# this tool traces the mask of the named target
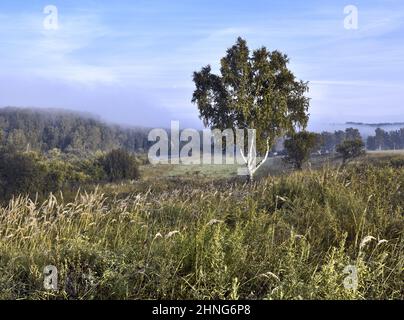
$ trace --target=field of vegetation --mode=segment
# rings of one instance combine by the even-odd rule
[[[33,23],[39,21],[37,15],[19,14],[16,21],[29,20],[26,28],[17,27],[19,31],[34,30],[33,36],[5,42],[18,45],[12,53],[30,51],[27,60],[13,54],[2,78],[7,79],[21,59],[23,66],[5,87],[11,87],[2,101],[69,106],[77,110],[99,110],[107,119],[85,113],[58,109],[0,107],[0,300],[332,300],[404,300],[404,130],[402,122],[384,123],[341,122],[349,116],[378,120],[400,116],[398,94],[378,105],[390,84],[400,85],[394,77],[380,90],[358,90],[349,77],[341,87],[339,81],[313,82],[322,99],[309,94],[311,84],[293,71],[292,66],[301,65],[307,77],[321,70],[320,79],[341,79],[341,75],[356,74],[342,70],[336,60],[329,69],[321,67],[322,54],[329,52],[298,30],[297,47],[291,52],[303,54],[298,61],[276,47],[250,47],[244,38],[238,37],[217,61],[209,61],[238,29],[225,27],[230,6],[207,11],[207,4],[191,12],[179,10],[190,29],[196,20],[199,30],[186,37],[173,16],[163,18],[165,40],[149,38],[159,28],[158,17],[146,37],[128,41],[130,23],[121,28],[122,19],[100,19],[109,9],[73,9],[83,16],[72,20],[75,14],[63,13],[63,26],[56,37],[58,10],[54,5],[45,7],[44,27],[52,32],[38,32]],[[342,32],[333,30],[334,23],[326,23],[327,27],[317,40],[325,39],[324,45],[343,44]],[[253,17],[253,6],[245,6],[245,23],[251,20],[255,44],[267,28]],[[353,11],[344,20],[345,29],[357,29],[358,9],[348,5],[343,11]],[[372,73],[377,82],[361,73],[366,61],[359,49],[361,82],[381,84],[380,76]],[[386,32],[367,33],[366,27],[359,34],[374,42]],[[211,13],[221,22],[207,23],[196,12]],[[141,5],[141,13],[153,14],[156,8]],[[331,10],[316,9],[309,19],[317,21],[317,15]],[[84,34],[78,20],[88,20]],[[337,104],[344,113],[327,110]],[[188,107],[190,102],[195,106],[199,119]],[[311,48],[319,49],[316,54],[303,52]],[[312,120],[312,98],[317,106]],[[99,38],[105,42],[90,50]],[[31,65],[40,52],[40,64]],[[117,43],[136,43],[121,48]],[[110,123],[114,118],[127,124]],[[366,18],[368,26],[379,26]],[[259,4],[259,17],[265,6]],[[202,63],[196,71],[188,69]],[[213,45],[215,54],[207,54]],[[176,27],[170,31],[171,19]]]
[[[263,177],[252,184],[233,177],[227,171],[221,176],[199,168],[177,168],[149,165],[141,167],[142,180],[129,183],[104,184],[95,189],[79,192],[73,197],[65,197],[59,193],[52,194],[44,201],[22,196],[16,197],[0,207],[0,299],[404,299],[403,273],[404,251],[404,157],[400,155],[373,154],[343,167],[332,163],[299,171]],[[45,290],[43,269],[48,265],[55,265],[58,271],[58,291]],[[343,286],[350,274],[344,272],[347,266],[356,266],[358,285],[356,290]]]

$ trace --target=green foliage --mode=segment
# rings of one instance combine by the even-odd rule
[[[136,158],[132,155],[131,155],[126,151],[121,149],[113,150],[100,159],[100,163],[104,170],[109,181],[132,180],[138,179],[139,175],[138,164]]]
[[[347,160],[352,159],[358,157],[363,154],[364,154],[364,144],[362,140],[360,139],[357,139],[353,140],[346,140],[337,146],[336,151],[341,154],[343,159],[343,163],[346,163]]]
[[[387,132],[382,129],[378,128],[375,131],[375,135],[371,135],[367,137],[366,144],[366,148],[369,150],[397,150],[404,149],[404,127],[398,130]],[[348,128],[344,131],[346,132],[340,130],[333,133],[327,132],[322,132],[321,134],[323,142],[321,150],[324,152],[331,152],[335,151],[336,146],[342,143],[346,140],[354,140],[361,139],[358,129]]]
[[[257,136],[257,148],[260,153],[267,149],[267,142],[271,147],[277,138],[287,132],[294,132],[296,126],[305,127],[308,120],[308,113],[309,99],[304,95],[308,90],[308,83],[296,80],[295,76],[287,67],[289,60],[286,55],[278,51],[269,52],[265,47],[255,50],[251,55],[245,40],[238,38],[236,44],[227,50],[227,54],[221,61],[220,76],[211,73],[211,67],[208,65],[199,72],[195,72],[193,78],[196,88],[194,92],[192,102],[197,104],[200,114],[206,126],[221,129],[235,128],[244,129],[255,129]]]
[[[66,189],[77,189],[80,185],[92,183],[97,183],[105,181],[109,178],[99,162],[98,158],[85,158],[83,159],[72,157],[65,159],[62,153],[55,149],[50,152],[46,157],[35,152],[17,152],[11,148],[0,149],[0,200],[6,200],[12,197],[20,194],[35,195],[43,196],[50,192],[54,192]]]
[[[291,135],[285,140],[284,145],[287,154],[285,160],[293,165],[297,169],[302,169],[303,163],[307,161],[311,153],[319,143],[319,137],[317,134],[305,131],[302,131]]]
[[[358,129],[350,128],[348,128],[344,131],[340,130],[333,132],[335,133],[326,132],[322,132],[321,135],[321,151],[324,153],[328,153],[336,151],[336,146],[342,143],[346,140],[351,140],[362,139],[360,133]]]
[[[49,191],[45,183],[47,178],[45,168],[38,163],[33,154],[25,154],[11,153],[2,151],[0,154],[0,193],[2,197],[7,198],[14,194],[34,194]]]
[[[214,183],[197,179],[170,181],[159,178],[144,185],[132,185],[134,194],[119,197],[110,192],[104,196],[104,190],[78,194],[69,204],[52,196],[42,203],[19,197],[0,209],[0,298],[7,299],[402,299],[404,290],[403,282],[404,244],[403,231],[404,225],[403,168],[354,164],[339,170],[329,169],[307,172],[301,171],[251,184],[245,184],[223,181]],[[59,291],[46,291],[43,287],[43,267],[53,264],[58,268]],[[358,290],[344,288],[345,268],[349,265],[357,267]]]
[[[391,150],[404,149],[404,127],[399,130],[387,132],[382,129],[376,128],[374,136],[369,136],[367,139],[367,148],[370,150]]]
[[[56,148],[62,151],[83,156],[87,154],[98,150],[105,151],[111,151],[116,145],[131,151],[143,151],[147,149],[149,144],[147,138],[148,130],[139,128],[126,129],[118,126],[109,125],[89,115],[58,110],[27,109],[13,108],[0,108],[0,131],[3,137],[0,141],[1,144],[11,146],[16,150],[21,151],[33,150],[46,152]]]

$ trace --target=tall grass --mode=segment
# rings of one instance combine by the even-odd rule
[[[216,299],[403,299],[404,169],[389,166],[377,167],[369,165],[339,169],[299,172],[284,177],[268,178],[254,184],[235,182],[184,181],[171,185],[164,192],[165,181],[150,182],[147,190],[122,197],[102,194],[102,189],[90,193],[80,192],[72,202],[52,195],[44,202],[40,203],[25,197],[16,197],[0,210],[0,298],[5,299]],[[54,264],[58,269],[59,291],[46,291],[43,286],[43,267]],[[358,274],[358,290],[344,288],[344,268],[348,265],[356,266]]]

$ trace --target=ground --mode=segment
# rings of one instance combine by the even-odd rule
[[[341,168],[339,159],[316,156],[302,172],[294,172],[278,158],[270,159],[257,181],[250,183],[234,176],[236,170],[226,167],[142,166],[143,180],[128,183],[108,184],[81,191],[70,198],[65,194],[50,195],[45,202],[33,201],[25,197],[17,197],[0,210],[0,299],[403,299],[404,229],[404,155],[383,152],[369,154]],[[48,279],[43,270],[51,265],[57,269],[57,291],[43,285]]]
[[[243,166],[235,164],[233,165],[148,165],[141,166],[142,175],[144,179],[150,179],[156,177],[160,179],[162,177],[205,177],[214,179],[221,178],[231,178],[237,176],[237,169]],[[257,173],[257,177],[265,177],[271,175],[280,175],[292,172],[292,167],[284,162],[282,157],[270,157]],[[365,155],[354,160],[353,162],[364,162],[381,161],[391,159],[404,157],[404,150],[388,150],[384,151],[368,151]],[[320,156],[314,155],[304,166],[305,169],[312,168],[317,169],[327,165],[334,167],[342,164],[342,159],[335,155],[324,155]]]

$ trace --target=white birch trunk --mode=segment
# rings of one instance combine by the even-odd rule
[[[247,169],[250,181],[250,182],[254,181],[254,175],[259,168],[265,163],[268,157],[270,151],[269,144],[269,140],[265,141],[267,142],[267,149],[264,157],[262,161],[257,165],[256,162],[257,155],[256,154],[256,148],[254,142],[255,138],[251,143],[250,149],[246,157],[244,154],[244,150],[240,147],[240,152],[243,159],[246,164]]]

